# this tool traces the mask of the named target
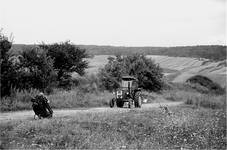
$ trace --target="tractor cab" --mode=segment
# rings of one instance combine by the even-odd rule
[[[137,79],[131,76],[123,76],[122,79],[122,86],[121,84],[122,88],[126,88],[130,89],[134,86],[132,85],[135,85],[137,81]]]
[[[129,107],[131,107],[134,103],[135,107],[141,107],[141,103],[140,90],[138,87],[138,81],[135,77],[131,76],[122,76],[121,86],[115,93],[115,98],[113,98],[110,102],[110,107],[113,107],[115,102],[118,108],[119,107],[123,107],[124,103],[127,102]]]
[[[125,94],[131,95],[133,91],[137,86],[137,79],[135,77],[131,76],[123,76],[122,79],[121,87],[122,91],[124,91],[127,93]]]

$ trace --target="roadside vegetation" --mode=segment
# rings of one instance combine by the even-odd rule
[[[76,88],[75,88],[68,91],[67,91],[60,89],[55,89],[53,93],[47,96],[47,99],[50,100],[50,104],[52,108],[62,109],[65,108],[80,108],[84,107],[88,108],[89,107],[93,107],[108,106],[109,102],[109,101],[113,96],[113,94],[107,91],[100,92],[91,92],[93,93],[83,91],[83,90]],[[29,90],[31,91],[23,90],[25,91],[15,91],[15,92],[12,96],[8,97],[4,97],[1,99],[0,108],[1,112],[13,111],[26,110],[32,110],[31,102],[31,98],[35,96],[35,95],[39,93],[39,91],[34,89]]]

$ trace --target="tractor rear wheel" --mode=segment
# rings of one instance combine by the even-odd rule
[[[110,100],[109,105],[111,108],[115,106],[114,105],[115,99],[114,98]]]
[[[135,97],[134,101],[135,107],[137,107],[141,108],[142,103],[142,99],[140,93],[138,91],[135,95]]]

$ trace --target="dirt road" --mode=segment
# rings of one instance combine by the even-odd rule
[[[112,112],[126,112],[130,110],[129,108],[114,108],[104,107],[101,107],[97,108],[91,108],[73,109],[54,109],[54,117],[61,117],[68,116],[72,116],[79,113],[98,113],[107,112],[105,113]],[[32,119],[34,116],[34,112],[31,110],[27,111],[18,111],[14,112],[0,113],[0,122],[13,120]],[[161,103],[154,103],[144,104],[143,103],[142,108],[136,108],[138,110],[141,109],[147,109],[160,107],[160,105],[163,106],[174,106],[182,104],[184,102],[163,102]],[[134,108],[132,108],[132,109],[136,109]]]

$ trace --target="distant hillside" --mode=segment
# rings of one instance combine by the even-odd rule
[[[212,80],[214,82],[218,83],[222,87],[226,87],[227,83],[226,84],[227,66],[227,60],[217,61],[213,61],[205,59],[192,58],[186,57],[173,57],[157,55],[147,55],[147,58],[150,58],[163,69],[165,75],[167,80],[173,82],[180,83],[184,83],[188,79],[196,75],[200,75],[205,76]],[[111,55],[96,55],[92,58],[88,58],[87,60],[89,63],[89,68],[86,70],[88,74],[94,74],[98,73],[99,69],[100,68],[104,67],[108,62],[108,57]]]
[[[193,46],[188,46],[168,47],[131,47],[111,46],[106,46],[86,45],[75,45],[77,46],[86,49],[89,54],[94,55],[110,55],[121,54],[126,55],[134,53],[142,53],[148,55],[163,55],[177,57],[186,57],[201,58],[205,58],[213,60],[225,60],[226,58],[226,46],[215,45]],[[16,53],[14,52],[22,51],[25,47],[29,46],[33,46],[32,45],[14,44],[12,48],[11,52]]]
[[[205,58],[213,60],[225,60],[226,58],[226,46],[213,45],[211,46],[191,46],[171,47],[125,47],[105,46],[85,45],[76,45],[82,48],[85,48],[90,54],[97,55],[108,55],[123,54],[125,55],[133,53],[143,53],[147,55],[164,55],[176,57],[188,57],[201,58]]]

